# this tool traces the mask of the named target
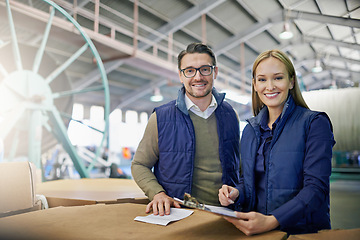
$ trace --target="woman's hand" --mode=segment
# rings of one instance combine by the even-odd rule
[[[244,212],[236,212],[236,215],[239,219],[228,217],[224,217],[227,221],[231,222],[236,227],[245,234],[249,236],[250,235],[266,232],[274,229],[279,226],[279,222],[277,220],[273,215],[268,216],[260,213],[254,212],[242,213]]]
[[[219,189],[219,195],[218,193],[219,199],[219,200],[222,206],[227,206],[234,203],[235,199],[239,196],[239,191],[235,188],[227,185],[223,185],[221,189]]]

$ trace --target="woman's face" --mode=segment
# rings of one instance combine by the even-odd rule
[[[293,79],[290,80],[286,68],[285,64],[276,58],[270,57],[260,62],[255,71],[255,79],[253,79],[254,88],[258,95],[261,101],[268,107],[269,111],[281,112],[286,101],[288,96],[289,90],[293,88]]]

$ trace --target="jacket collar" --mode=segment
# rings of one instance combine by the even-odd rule
[[[281,114],[281,117],[278,124],[277,125],[277,131],[282,128],[286,121],[293,112],[293,111],[296,106],[295,102],[291,94],[290,93],[287,100],[285,103],[283,110]],[[254,117],[247,120],[247,121],[254,129],[257,137],[260,137],[260,122],[264,115],[268,113],[268,109],[266,105],[260,110],[260,111],[258,115]]]
[[[183,85],[180,90],[179,88],[178,95],[175,105],[178,109],[186,115],[188,115],[189,114],[187,108],[185,101],[185,88]],[[214,97],[219,107],[221,105],[225,98],[225,93],[219,93],[213,86],[212,93]]]

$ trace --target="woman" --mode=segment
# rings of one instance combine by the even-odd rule
[[[238,218],[225,218],[247,235],[269,231],[273,229],[279,229],[290,234],[316,232],[321,229],[330,229],[329,202],[329,178],[331,174],[331,168],[332,148],[335,143],[330,120],[326,114],[309,110],[300,92],[293,64],[285,54],[278,50],[270,50],[260,54],[253,64],[252,101],[254,117],[249,119],[248,123],[243,132],[241,142],[241,175],[240,184],[235,188],[225,185],[219,190],[219,200],[224,207],[234,203]]]

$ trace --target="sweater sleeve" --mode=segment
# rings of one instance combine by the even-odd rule
[[[158,137],[157,124],[156,113],[154,112],[150,117],[147,125],[142,139],[140,142],[133,159],[131,167],[132,176],[137,184],[143,191],[151,201],[155,195],[160,192],[165,191],[161,185],[157,181],[156,177],[152,171],[153,166],[155,165],[158,160],[159,155],[158,142]]]
[[[330,122],[326,115],[319,115],[313,119],[310,126],[306,142],[306,148],[303,173],[303,187],[297,195],[286,203],[273,211],[272,214],[279,221],[281,228],[290,227],[297,223],[301,218],[305,218],[317,209],[323,204],[326,204],[326,199],[329,194],[329,178],[331,174],[331,168],[332,148],[335,143]]]

